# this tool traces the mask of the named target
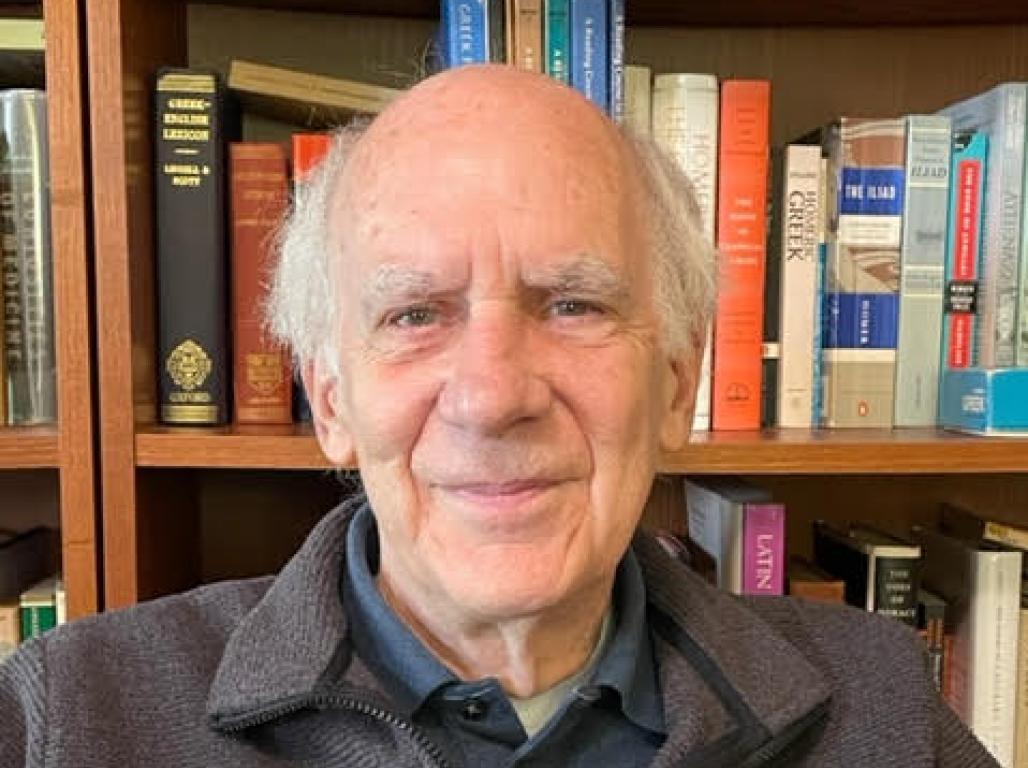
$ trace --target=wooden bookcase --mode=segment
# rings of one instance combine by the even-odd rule
[[[233,55],[398,85],[414,72],[439,10],[433,0],[241,1],[225,6],[144,0],[89,0],[87,13],[97,334],[97,366],[102,490],[104,606],[115,608],[218,576],[246,573],[279,562],[340,491],[309,430],[298,428],[168,429],[155,424],[152,154],[149,87],[158,67],[191,63],[224,66]],[[826,5],[792,0],[770,4],[757,0],[702,4],[629,0],[628,60],[662,71],[692,71],[773,79],[773,133],[776,144],[839,114],[897,114],[932,110],[1005,79],[1028,79],[1028,8],[1015,0],[957,4],[941,0],[901,0],[886,4],[847,0]],[[789,505],[792,547],[809,551],[809,521],[816,517],[869,518],[897,528],[930,518],[942,498],[971,503],[1028,523],[1028,440],[975,440],[931,430],[879,432],[782,432],[698,435],[687,449],[662,461],[670,478],[658,482],[648,523],[682,528],[682,512],[676,509],[677,475],[737,473],[758,478]]]
[[[0,427],[0,473],[4,474],[0,503],[0,525],[13,520],[17,526],[41,513],[46,523],[50,512],[30,509],[42,497],[56,500],[61,533],[63,569],[70,618],[98,611],[100,596],[98,560],[99,530],[96,488],[92,372],[92,276],[89,255],[86,159],[89,145],[85,124],[85,51],[82,24],[85,3],[78,0],[44,0],[41,4],[0,3],[0,16],[43,16],[46,40],[45,65],[48,107],[54,303],[58,373],[58,423],[52,426],[16,428]]]

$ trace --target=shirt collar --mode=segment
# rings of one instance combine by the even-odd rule
[[[617,568],[613,596],[616,625],[611,641],[597,664],[592,680],[593,685],[614,689],[620,696],[622,713],[638,726],[660,734],[665,734],[664,713],[652,643],[646,620],[646,592],[641,569],[633,551],[628,550]]]
[[[401,709],[408,715],[421,708],[436,690],[459,680],[417,638],[385,602],[376,584],[371,563],[377,560],[377,530],[370,508],[365,507],[357,512],[347,534],[346,577],[343,587],[343,599],[350,622],[351,636],[355,651],[382,680]],[[608,644],[597,661],[589,682],[593,686],[608,688],[618,693],[623,714],[637,725],[660,734],[664,733],[664,714],[652,644],[646,621],[646,595],[641,568],[630,549],[623,558],[616,572],[613,596],[615,628]]]

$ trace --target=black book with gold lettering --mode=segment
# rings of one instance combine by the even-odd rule
[[[231,362],[228,327],[227,235],[226,197],[227,191],[226,146],[237,134],[236,120],[221,79],[215,72],[194,70],[162,70],[156,80],[155,184],[157,265],[159,419],[165,424],[226,424],[231,414],[229,399]]]

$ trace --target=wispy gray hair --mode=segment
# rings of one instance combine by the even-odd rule
[[[370,123],[366,120],[338,129],[326,158],[297,191],[294,208],[284,222],[279,235],[279,261],[274,272],[266,312],[267,327],[274,336],[292,349],[296,363],[301,366],[317,358],[338,372],[340,315],[339,293],[334,287],[338,266],[333,260],[341,257],[339,244],[331,242],[328,217],[335,188],[354,147]],[[668,352],[699,358],[713,311],[715,288],[715,252],[703,234],[699,207],[692,186],[679,166],[650,139],[620,130],[638,168],[643,198],[641,204],[653,266],[654,298],[662,327],[662,342]]]

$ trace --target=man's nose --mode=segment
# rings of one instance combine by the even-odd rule
[[[452,367],[440,394],[438,406],[442,417],[451,424],[462,429],[496,435],[522,422],[542,416],[550,406],[552,396],[549,386],[539,373],[539,350],[533,350],[533,335],[525,320],[518,317],[516,312],[499,310],[470,318],[453,353]]]

